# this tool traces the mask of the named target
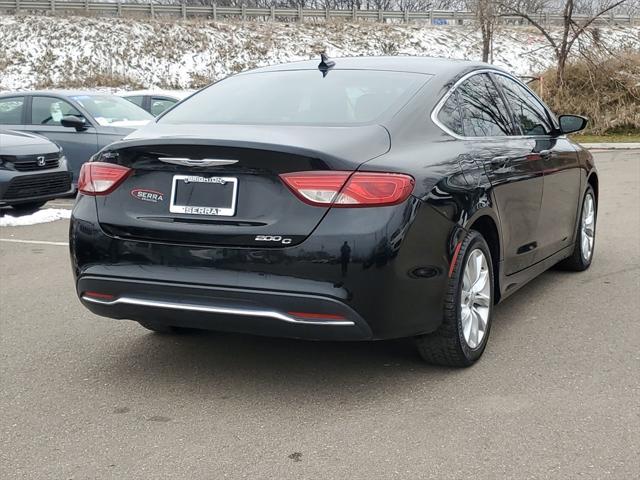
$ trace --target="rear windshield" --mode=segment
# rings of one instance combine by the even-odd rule
[[[208,87],[180,104],[159,119],[158,123],[177,124],[303,124],[340,125],[372,122],[390,109],[399,109],[416,90],[429,79],[429,75],[413,73],[364,70],[339,70],[329,71],[325,78],[319,70],[299,70],[245,74],[231,77]]]

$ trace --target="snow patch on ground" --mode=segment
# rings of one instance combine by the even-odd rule
[[[6,215],[0,218],[0,227],[6,227],[25,226],[51,222],[62,219],[69,219],[71,215],[71,210],[65,209],[60,209],[49,208],[45,209],[42,209],[30,214],[19,216]]]
[[[185,22],[107,18],[43,16],[19,16],[1,15],[0,23],[0,90],[26,89],[54,86],[107,86],[113,82],[134,87],[179,89],[202,86],[231,74],[252,68],[284,62],[317,58],[320,51],[325,50],[332,56],[387,55],[417,55],[477,60],[481,58],[481,36],[475,25],[449,26],[433,26],[418,23],[404,24],[384,24],[369,22],[286,23],[276,22]],[[543,35],[533,27],[502,26],[497,30],[494,45],[494,63],[522,76],[540,73],[554,64],[554,55]],[[607,26],[597,28],[597,40],[610,50],[625,49],[640,50],[640,26]],[[574,47],[574,52],[589,48],[593,37],[585,34]],[[552,35],[559,35],[561,29],[554,29]]]

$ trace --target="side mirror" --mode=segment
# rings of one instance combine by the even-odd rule
[[[583,130],[586,126],[588,121],[585,117],[574,115],[562,115],[559,117],[560,129],[562,134],[568,134],[576,132]]]
[[[82,131],[88,128],[86,120],[84,117],[80,117],[69,115],[62,118],[60,122],[62,126],[71,128],[75,128],[76,131]]]

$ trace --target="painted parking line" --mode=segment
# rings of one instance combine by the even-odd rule
[[[54,203],[50,202],[46,204],[46,208],[47,207],[64,208],[72,211],[73,205],[72,203]]]
[[[0,242],[13,243],[33,244],[46,245],[64,246],[68,246],[68,242],[41,241],[39,240],[30,240],[14,239],[0,238]]]

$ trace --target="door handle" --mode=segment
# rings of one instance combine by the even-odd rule
[[[551,150],[543,150],[539,152],[540,157],[544,160],[548,160],[551,156]]]
[[[495,166],[502,167],[503,167],[507,166],[510,162],[510,158],[506,156],[496,156],[490,160],[490,163]]]

